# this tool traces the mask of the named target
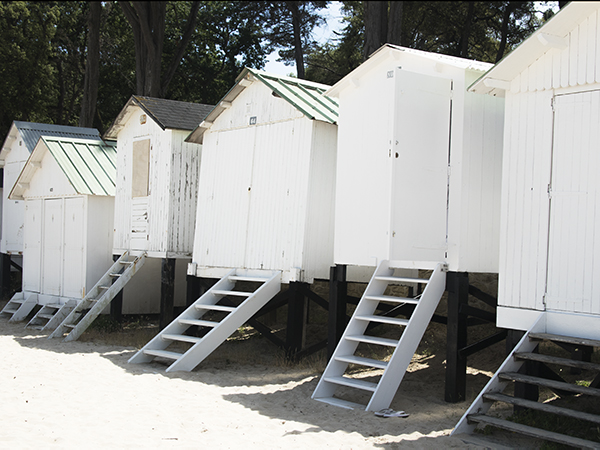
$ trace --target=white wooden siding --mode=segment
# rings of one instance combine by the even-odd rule
[[[114,219],[114,197],[102,196],[87,196],[87,204],[85,230],[86,237],[85,248],[86,267],[85,280],[86,291],[87,293],[106,272],[113,262],[112,255],[112,251]]]
[[[41,293],[49,295],[61,296],[63,268],[63,213],[64,215],[62,199],[47,199],[43,201],[43,210],[42,243]]]
[[[511,92],[513,93],[564,88],[596,83],[600,83],[600,21],[598,17],[598,11],[594,11],[570,32],[567,37],[569,45],[563,50],[551,49],[533,63],[511,82]]]
[[[27,148],[23,142],[19,134],[16,139],[12,142],[4,163],[4,181],[2,205],[3,212],[2,217],[2,235],[0,249],[1,253],[18,253],[23,251],[24,226],[23,228],[25,211],[23,201],[8,200],[8,197],[29,155]]]
[[[24,237],[23,264],[23,290],[33,292],[40,293],[41,270],[42,232],[42,199],[34,199],[34,200],[23,202],[25,211],[24,224]]]
[[[82,298],[85,296],[86,286],[86,250],[85,245],[87,236],[85,232],[86,220],[86,201],[84,197],[64,198],[64,218],[62,262],[63,262],[62,284],[61,295],[65,297]],[[103,220],[100,218],[92,218],[92,220]],[[106,240],[104,244],[110,244]]]

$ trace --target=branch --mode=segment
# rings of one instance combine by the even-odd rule
[[[175,53],[169,65],[161,87],[161,97],[165,96],[168,87],[178,67],[181,60],[185,54],[185,50],[192,37],[195,27],[198,12],[200,5],[200,1],[194,1],[191,7],[187,22],[186,28],[178,45]]]

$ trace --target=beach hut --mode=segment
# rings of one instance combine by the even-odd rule
[[[193,256],[188,273],[194,277],[221,279],[157,337],[132,358],[130,362],[148,362],[155,356],[165,356],[173,361],[167,370],[190,370],[240,326],[247,321],[279,291],[281,283],[289,283],[289,293],[302,284],[312,283],[315,278],[327,278],[333,259],[333,220],[337,127],[337,103],[322,93],[330,86],[245,68],[238,77],[236,83],[186,140],[203,145]],[[289,306],[289,316],[299,323],[300,330],[294,334],[301,337],[306,309],[302,307]],[[184,331],[195,325],[213,328],[203,339],[184,336]],[[183,354],[164,350],[173,341],[189,341],[193,346]],[[241,293],[235,282],[255,281],[259,287],[251,293]],[[201,320],[206,312],[216,310],[227,314],[220,322]],[[227,303],[233,297],[244,301]]]
[[[11,266],[14,271],[20,269],[22,264],[24,221],[24,202],[20,200],[9,200],[8,196],[23,167],[41,136],[57,136],[101,140],[98,130],[91,128],[85,128],[18,121],[14,121],[11,126],[0,150],[0,166],[2,174],[2,214],[2,226],[0,232],[0,292],[4,295],[8,294]]]
[[[128,284],[124,294],[123,312],[129,312],[128,307],[134,308],[136,312],[161,313],[161,326],[172,321],[174,304],[184,305],[186,300],[185,280],[186,274],[186,264],[175,264],[178,259],[186,263],[191,259],[195,224],[201,152],[201,147],[194,143],[188,143],[184,140],[213,107],[208,105],[139,96],[132,96],[103,137],[117,141],[117,178],[115,199],[113,255],[121,255],[126,252],[145,253],[148,258],[138,275]],[[129,291],[137,298],[134,303],[128,301]]]
[[[366,408],[363,404],[349,403],[334,396],[341,385],[372,393],[366,410],[387,408],[445,289],[446,273],[454,279],[467,272],[498,273],[501,161],[503,118],[503,99],[467,93],[467,87],[490,68],[490,64],[386,44],[376,51],[361,65],[329,89],[325,94],[338,98],[340,107],[336,182],[334,247],[334,264],[351,269],[363,266],[377,268],[314,394],[315,399],[350,408]],[[378,383],[356,382],[344,375],[350,363],[385,369]],[[389,363],[356,357],[357,349],[368,344],[397,347]],[[401,340],[390,341],[363,334],[370,325],[381,322],[397,325],[403,330]],[[382,296],[388,287],[394,284],[405,284],[413,287],[426,286],[419,300]],[[415,307],[409,320],[380,317],[391,307],[412,303]],[[433,270],[431,277],[418,279],[416,269]],[[457,324],[449,319],[450,327]]]
[[[8,200],[23,202],[25,211],[23,238],[23,291],[16,294],[0,313],[4,316],[9,316],[13,321],[23,320],[36,305],[42,306],[29,324],[54,329],[79,301],[87,295],[112,264],[112,234],[114,202],[116,153],[113,145],[105,144],[102,140],[41,136],[13,185]]]
[[[584,362],[538,354],[541,341],[558,342],[561,347],[571,347],[575,354],[590,356],[592,347],[600,347],[600,247],[597,215],[600,181],[596,175],[600,169],[600,43],[600,2],[571,2],[473,85],[469,91],[506,98],[501,215],[501,235],[497,323],[499,327],[520,331],[524,336],[457,426],[454,433],[472,431],[478,422],[519,431],[512,423],[484,415],[495,400],[599,423],[599,417],[566,410],[535,402],[537,395],[526,389],[527,400],[521,399],[516,386],[514,398],[502,392],[512,381],[523,381],[529,385],[560,387],[560,397],[567,391],[597,396],[597,389],[571,385],[545,366],[529,360],[599,371],[599,367]],[[525,427],[520,431],[576,447],[597,448],[598,442],[590,443],[559,434]],[[535,370],[525,374],[516,374],[533,366]]]

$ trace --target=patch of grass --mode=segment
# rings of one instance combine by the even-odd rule
[[[121,323],[120,323],[109,315],[100,315],[91,323],[88,329],[102,333],[109,333],[120,332],[123,328]]]

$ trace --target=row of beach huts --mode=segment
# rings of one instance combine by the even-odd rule
[[[600,346],[600,232],[597,218],[600,163],[600,2],[571,2],[496,66],[387,44],[332,87],[246,68],[215,107],[133,95],[104,136],[90,129],[14,121],[0,151],[3,173],[1,256],[2,272],[22,266],[22,288],[4,308],[0,316],[47,330],[51,336],[74,340],[109,306],[125,313],[160,313],[163,320],[160,333],[129,360],[135,364],[166,357],[169,370],[192,370],[236,330],[282,294],[282,284],[291,287],[331,278],[343,268],[343,281],[369,282],[350,320],[334,309],[331,359],[312,397],[332,405],[370,410],[388,408],[449,280],[466,273],[499,273],[496,327],[517,331],[522,338],[455,429],[456,433],[471,431],[479,423],[512,429],[510,424],[484,414],[496,400],[542,410],[545,404],[501,394],[513,380],[543,386],[545,381],[518,378],[541,341],[559,341],[574,348]],[[382,369],[375,383],[350,376],[347,369],[356,365]],[[365,345],[394,348],[390,359],[381,361],[358,355]],[[571,437],[531,430],[527,433],[572,445],[585,445]],[[378,336],[375,323],[398,327],[398,339]],[[367,405],[353,402],[352,390],[369,393]],[[398,297],[392,285],[406,285],[414,295]],[[195,281],[208,279],[214,282],[200,290]],[[307,311],[289,306],[289,316]],[[594,385],[581,395],[599,395]],[[173,318],[174,305],[185,311]],[[392,312],[404,307],[402,319]]]

